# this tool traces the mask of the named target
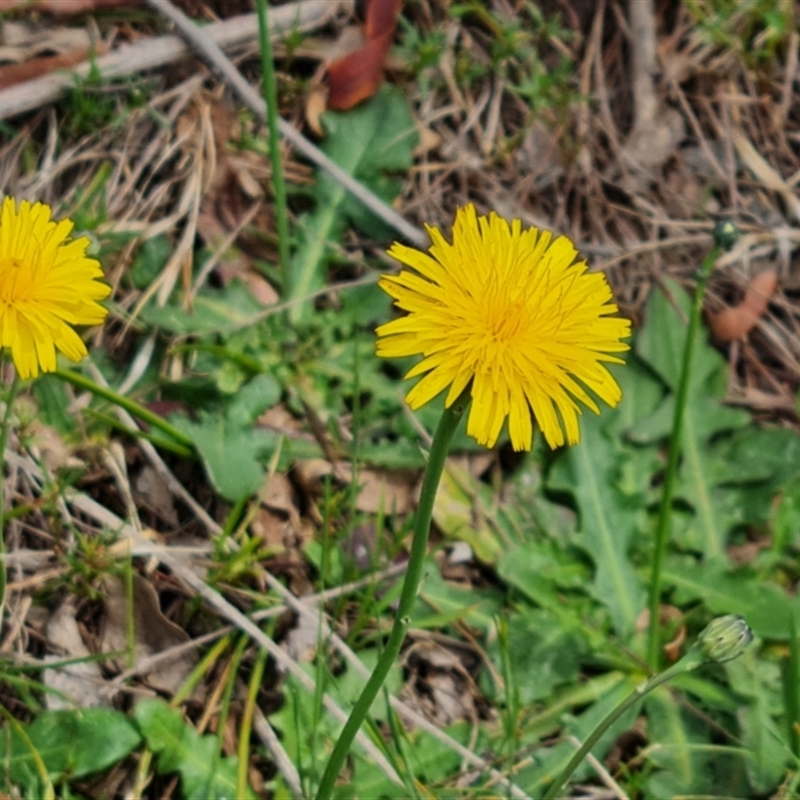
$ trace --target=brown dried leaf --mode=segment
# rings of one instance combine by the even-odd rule
[[[356,474],[360,489],[356,505],[357,510],[367,513],[382,513],[405,514],[412,510],[414,503],[418,474],[416,470],[394,470],[362,469]],[[307,459],[297,462],[295,470],[295,477],[302,488],[311,496],[319,496],[322,490],[322,479],[333,474],[339,482],[352,480],[352,467],[344,462],[337,463],[334,468],[329,461],[322,459]]]
[[[345,110],[374,95],[383,80],[383,68],[386,56],[391,45],[397,20],[402,4],[402,0],[369,0],[366,10],[365,33],[367,41],[361,48],[338,60],[329,65],[327,79],[329,90],[328,107],[332,109]]]
[[[149,581],[137,574],[133,575],[134,667],[145,659],[188,641],[190,637],[179,627],[165,617],[161,610],[157,593]],[[128,645],[128,605],[124,582],[115,576],[107,575],[103,580],[105,591],[105,615],[101,627],[100,648],[103,653],[126,653]],[[195,651],[185,651],[157,663],[146,675],[147,684],[171,695],[181,686],[198,660]],[[119,660],[124,664],[124,656]]]
[[[179,520],[174,501],[174,497],[163,477],[150,465],[145,465],[140,473],[136,478],[134,484],[136,501],[142,501],[146,506],[157,514],[172,527],[178,527]]]
[[[778,276],[777,271],[773,268],[759,274],[754,277],[749,284],[742,302],[736,306],[727,308],[715,315],[709,317],[709,326],[713,336],[719,342],[725,343],[744,337],[757,323],[765,311],[777,287]]]
[[[75,707],[83,708],[87,707],[110,706],[111,701],[98,690],[105,683],[99,664],[95,661],[78,662],[52,669],[45,669],[43,673],[43,683],[60,694],[45,693],[45,703],[48,709],[57,710]],[[48,621],[46,628],[46,636],[49,645],[59,652],[43,656],[45,661],[60,661],[73,658],[87,658],[91,655],[82,638],[75,618],[76,608],[73,598],[69,598],[57,608]]]

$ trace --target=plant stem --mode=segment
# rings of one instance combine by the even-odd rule
[[[19,390],[20,381],[16,372],[8,392],[5,410],[0,431],[0,556],[4,556],[0,561],[0,621],[1,623],[5,602],[5,594],[7,582],[7,574],[5,557],[5,495],[4,491],[5,481],[5,454],[8,441],[11,414],[15,400]],[[5,362],[4,358],[0,357],[0,370]]]
[[[135,416],[173,438],[177,442],[187,448],[194,450],[194,444],[192,440],[177,429],[162,417],[152,412],[138,403],[106,387],[101,386],[90,379],[76,372],[58,368],[52,374],[70,383],[110,402],[124,409]]]
[[[574,772],[598,741],[606,732],[614,722],[636,703],[642,699],[651,691],[680,674],[693,670],[707,659],[701,647],[695,644],[682,659],[660,674],[649,678],[635,689],[631,694],[604,719],[597,726],[572,757],[560,775],[550,787],[542,800],[554,800]]]
[[[682,361],[682,369],[675,401],[674,415],[662,499],[655,537],[654,555],[649,586],[649,614],[647,661],[653,673],[659,670],[660,663],[659,613],[661,596],[661,576],[666,547],[669,538],[672,506],[681,446],[682,431],[696,340],[705,288],[715,264],[723,248],[720,243],[716,243],[705,259],[697,275],[696,286],[691,308]]]
[[[266,106],[269,135],[269,149],[272,172],[272,179],[275,199],[279,254],[279,262],[285,288],[289,281],[288,275],[289,267],[289,228],[286,190],[281,158],[278,124],[278,109],[277,88],[271,39],[269,34],[268,15],[266,0],[257,0],[256,4],[258,16],[263,79],[262,86]]]
[[[406,573],[394,622],[389,637],[374,669],[340,734],[324,771],[316,796],[317,800],[328,800],[332,795],[334,786],[355,737],[398,656],[409,626],[411,613],[423,574],[431,520],[436,494],[452,438],[469,401],[468,389],[448,408],[444,410],[433,439],[423,481],[420,499],[416,515],[413,536]]]

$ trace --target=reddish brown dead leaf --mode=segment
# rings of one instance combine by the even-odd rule
[[[100,41],[95,47],[77,50],[64,54],[34,58],[23,63],[6,65],[0,68],[0,89],[4,89],[9,87],[47,74],[55,70],[68,69],[87,60],[92,52],[96,55],[104,55],[108,50],[107,46]]]
[[[12,11],[18,9],[27,11],[34,10],[44,11],[62,16],[66,16],[119,7],[129,7],[143,4],[143,0],[0,0],[0,12]]]
[[[395,31],[396,23],[402,4],[402,0],[369,0],[366,11],[365,28],[366,42],[361,48],[334,62],[328,67],[328,108],[342,110],[351,108],[374,94],[383,80],[383,66]]]
[[[720,343],[729,342],[744,337],[756,324],[767,308],[769,301],[777,286],[778,275],[776,269],[771,269],[757,275],[750,281],[743,300],[740,304],[726,309],[715,315],[709,317],[709,326],[715,339]]]

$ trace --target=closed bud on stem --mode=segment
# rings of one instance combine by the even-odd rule
[[[739,238],[739,230],[735,224],[729,220],[722,220],[717,222],[713,230],[713,237],[714,241],[717,245],[725,250],[731,250]]]
[[[722,663],[736,658],[741,655],[753,639],[752,631],[744,619],[737,615],[727,615],[713,619],[698,637],[698,643],[707,660]]]

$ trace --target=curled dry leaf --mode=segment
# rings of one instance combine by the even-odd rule
[[[366,9],[365,30],[366,42],[361,48],[334,62],[328,67],[328,108],[345,111],[374,95],[383,80],[383,67],[394,33],[398,17],[402,4],[402,0],[369,0]]]
[[[770,269],[755,276],[750,282],[747,288],[744,299],[736,306],[727,308],[715,315],[709,315],[709,327],[716,341],[723,343],[742,338],[753,328],[764,313],[777,286],[778,275],[776,269]]]
[[[134,666],[138,666],[143,660],[189,641],[189,636],[179,627],[166,618],[161,610],[157,593],[149,581],[137,574],[133,575]],[[126,653],[128,645],[128,608],[126,590],[123,581],[115,576],[106,575],[103,580],[105,592],[105,614],[101,628],[100,648],[103,653]],[[147,683],[155,689],[172,694],[182,685],[197,661],[197,654],[193,651],[185,651],[159,662],[146,674]],[[120,666],[125,663],[124,655],[118,658]]]

